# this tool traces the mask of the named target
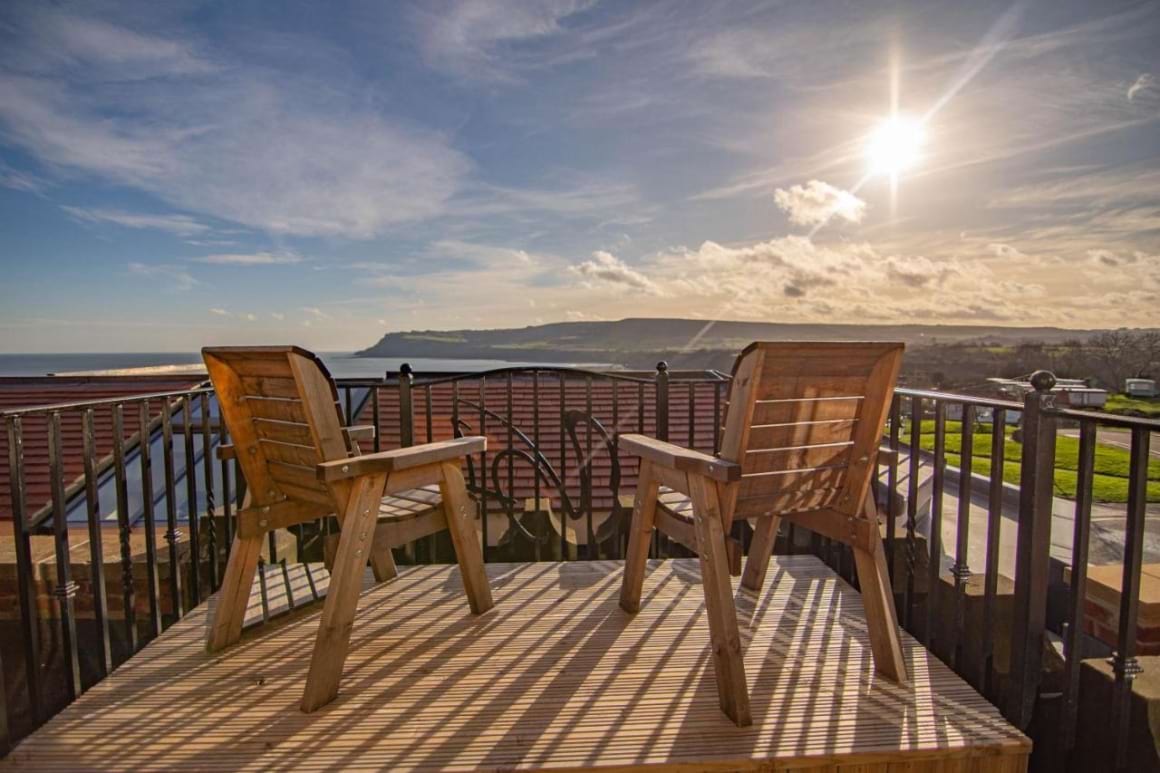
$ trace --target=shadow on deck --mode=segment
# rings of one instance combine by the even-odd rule
[[[455,566],[431,565],[405,569],[396,580],[363,592],[339,699],[311,716],[297,710],[321,608],[317,604],[249,631],[240,644],[213,657],[203,652],[207,607],[192,613],[18,746],[0,767],[46,770],[426,769],[621,768],[646,765],[693,769],[838,770],[853,764],[860,771],[1023,771],[1031,743],[1002,719],[997,710],[908,635],[903,642],[912,682],[905,689],[874,676],[859,595],[812,556],[774,557],[761,597],[738,594],[755,725],[738,729],[718,710],[696,559],[651,562],[642,611],[633,618],[618,608],[619,561],[487,565],[498,605],[483,617],[470,616]]]

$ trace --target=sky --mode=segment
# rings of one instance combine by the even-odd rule
[[[210,344],[294,343],[329,351],[361,348],[394,330],[519,327],[550,322],[647,316],[799,322],[1048,325],[1076,328],[1160,326],[1160,3],[1074,2],[615,2],[611,0],[454,0],[415,2],[7,2],[0,5],[0,352],[189,351]]]

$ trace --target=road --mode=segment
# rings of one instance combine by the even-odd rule
[[[1097,442],[1110,446],[1130,450],[1130,432],[1124,429],[1105,427],[1099,427],[1097,433]],[[1153,432],[1151,436],[1150,449],[1150,457],[1160,459],[1160,433]],[[1068,437],[1079,438],[1079,429],[1062,429],[1059,433]]]

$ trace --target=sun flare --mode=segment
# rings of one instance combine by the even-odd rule
[[[870,136],[866,146],[866,154],[871,173],[889,175],[893,177],[904,171],[913,168],[920,159],[922,147],[925,141],[925,131],[921,122],[915,119],[903,116],[894,116],[881,123]]]

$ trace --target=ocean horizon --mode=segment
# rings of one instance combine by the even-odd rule
[[[133,375],[144,376],[196,374],[205,372],[199,352],[169,352],[165,353],[78,353],[0,354],[0,377],[70,376],[81,375]],[[397,372],[403,363],[410,363],[416,374],[439,372],[471,372],[517,366],[558,366],[610,368],[607,364],[564,362],[555,363],[511,361],[490,359],[465,359],[398,357],[357,357],[352,351],[340,352],[317,352],[335,378],[367,378]]]

